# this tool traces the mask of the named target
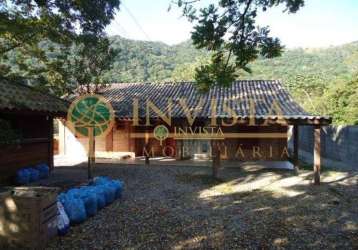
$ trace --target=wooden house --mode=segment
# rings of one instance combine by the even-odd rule
[[[220,159],[247,161],[265,160],[270,161],[285,161],[292,157],[297,163],[298,147],[298,125],[313,125],[316,129],[317,145],[319,145],[319,137],[320,126],[330,124],[331,118],[324,116],[318,116],[310,114],[297,104],[279,81],[271,80],[250,80],[248,81],[236,81],[229,87],[215,86],[205,93],[198,92],[194,83],[189,82],[160,84],[132,83],[112,84],[100,90],[98,94],[103,95],[113,106],[116,120],[113,129],[105,136],[96,138],[96,156],[119,157],[124,155],[135,156],[142,156],[147,154],[151,157],[167,155],[177,158],[212,157],[216,155]],[[289,156],[287,150],[288,130],[289,126],[293,126],[295,142],[294,156]],[[170,134],[163,140],[158,140],[155,135],[154,130],[159,125],[164,125]],[[71,142],[79,142],[83,147],[82,154],[86,153],[87,139],[73,136]],[[65,140],[66,136],[63,132],[60,141],[61,146],[69,151],[71,147]],[[62,127],[63,131],[69,131]],[[317,156],[319,151],[317,146]]]
[[[0,180],[5,181],[14,175],[19,168],[31,166],[41,163],[46,163],[51,168],[53,168],[53,122],[54,117],[64,117],[67,111],[68,103],[60,98],[38,91],[28,86],[12,82],[2,79],[0,82],[0,124],[1,128],[0,133]]]

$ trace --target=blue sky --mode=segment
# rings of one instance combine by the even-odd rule
[[[358,0],[306,0],[305,5],[300,11],[295,14],[282,13],[283,8],[274,8],[265,13],[260,14],[256,22],[260,25],[269,25],[273,35],[279,37],[285,46],[290,48],[295,47],[325,47],[333,45],[338,45],[354,41],[358,41]],[[122,0],[123,5],[112,22],[106,30],[109,35],[120,35],[127,38],[141,40],[161,41],[168,44],[177,44],[190,38],[191,24],[184,18],[180,17],[180,11],[174,7],[169,13],[167,10],[171,0]],[[204,4],[215,0],[202,0],[202,4]]]

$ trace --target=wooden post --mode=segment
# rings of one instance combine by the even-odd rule
[[[113,127],[107,135],[106,134],[105,141],[105,147],[107,152],[113,152],[113,141],[114,133],[114,129]]]
[[[293,127],[293,161],[295,170],[298,171],[299,169],[299,135],[299,128],[297,124],[296,123]]]
[[[149,138],[149,134],[146,129],[145,136],[145,150],[146,148],[145,153],[145,164],[148,165],[150,164],[149,153],[150,155],[151,149],[148,147],[150,147]]]
[[[184,141],[182,140],[180,140],[180,160],[183,160],[184,158]]]
[[[211,141],[212,149],[212,174],[213,178],[217,178],[218,176],[218,170],[220,166],[220,151],[216,142],[215,141]]]
[[[93,127],[89,127],[88,130],[88,138],[89,142],[88,151],[88,179],[92,179],[93,175],[92,170],[93,165],[95,162],[95,144],[94,129]]]
[[[145,153],[145,164],[148,165],[150,164],[150,159],[149,155],[150,153],[149,144],[145,144],[145,150],[146,148]]]
[[[183,144],[182,140],[174,139],[175,141],[175,147],[176,155],[175,156],[176,160],[182,160],[182,142]]]
[[[54,139],[53,135],[54,131],[53,121],[53,117],[49,116],[48,117],[48,127],[49,125],[48,132],[48,165],[51,171],[53,170],[54,166],[54,150],[53,143]]]
[[[66,153],[66,146],[65,148],[66,142],[66,138],[65,125],[65,121],[63,120],[58,119],[57,122],[58,122],[59,132],[59,154],[61,155],[65,155]]]
[[[321,133],[321,127],[319,126],[315,126],[314,129],[314,184],[319,185],[320,183],[320,178],[321,160],[321,141],[320,137]]]

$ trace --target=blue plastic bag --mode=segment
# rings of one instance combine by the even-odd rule
[[[112,181],[107,177],[101,176],[94,178],[93,183],[98,189],[103,191],[105,195],[106,205],[108,205],[112,203],[114,201],[115,197],[115,189],[111,186],[110,182]]]
[[[121,198],[122,194],[123,186],[123,182],[122,182],[119,180],[113,180],[111,181],[112,187],[113,185],[116,191],[115,193],[115,197],[116,199]]]
[[[97,187],[94,187],[94,191],[96,194],[97,201],[97,205],[98,209],[101,209],[105,207],[106,205],[105,190],[103,188],[99,187],[95,186]]]
[[[32,168],[28,168],[28,170],[30,174],[30,176],[29,181],[32,182],[38,181],[40,178],[40,172],[36,169]]]
[[[28,184],[30,181],[30,173],[28,169],[24,168],[19,170],[18,170],[16,174],[16,183],[21,185]]]
[[[61,193],[57,196],[57,201],[61,202],[63,206],[64,204],[65,203],[67,198],[66,193],[63,192]]]
[[[97,203],[97,198],[96,193],[90,191],[88,187],[84,187],[80,189],[81,194],[81,198],[84,203],[86,211],[87,216],[94,216],[97,212],[98,208]]]
[[[109,205],[112,201],[113,203],[114,197],[114,193],[110,193],[112,192],[104,186],[106,185],[98,185],[97,187],[96,185],[97,192],[99,192],[104,195],[105,201],[105,205]]]
[[[79,188],[72,188],[68,190],[66,194],[68,197],[73,198],[81,198],[81,189]]]
[[[97,176],[99,177],[95,177],[93,180],[94,185],[98,186],[99,185],[103,185],[109,182],[110,181],[111,181],[108,177],[102,176]]]
[[[84,203],[80,198],[69,197],[68,196],[64,205],[65,211],[69,218],[71,224],[77,224],[82,222],[86,220],[87,218],[86,211]]]
[[[68,217],[66,213],[62,203],[59,200],[57,203],[58,210],[57,225],[58,235],[62,236],[66,234],[69,230],[70,226],[70,222]]]
[[[112,182],[109,182],[102,186],[104,186],[106,190],[106,203],[109,204],[113,203],[114,199],[115,201],[116,193],[116,188],[110,183]]]
[[[49,168],[47,164],[38,164],[36,167],[37,171],[38,170],[40,174],[40,179],[45,179],[49,177]]]

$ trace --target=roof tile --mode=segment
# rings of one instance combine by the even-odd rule
[[[67,113],[68,104],[66,101],[54,96],[40,92],[28,86],[16,83],[11,83],[6,80],[2,79],[0,82],[0,110],[37,111],[41,112],[54,113]]]
[[[196,117],[211,117],[211,100],[216,99],[217,103],[216,108],[217,109],[216,116],[220,118],[228,117],[228,113],[224,109],[224,101],[239,117],[246,118],[250,116],[250,100],[255,101],[255,117],[266,118],[272,109],[272,105],[275,101],[279,106],[282,114],[285,118],[300,119],[331,119],[328,117],[319,117],[313,116],[307,112],[295,102],[289,93],[285,90],[280,81],[274,80],[251,80],[243,81],[236,81],[229,87],[214,86],[208,93],[201,93],[197,91],[195,84],[191,82],[173,83],[158,84],[140,83],[120,83],[112,84],[100,91],[112,104],[118,118],[133,118],[133,99],[137,98],[139,101],[139,117],[145,117],[146,113],[146,101],[149,100],[155,104],[162,112],[167,111],[168,102],[171,98],[173,105],[171,115],[175,118],[186,118],[185,113],[179,102],[180,99],[185,99],[190,110],[194,110],[197,106],[202,98],[203,102]],[[151,111],[151,117],[159,117],[156,113]]]

